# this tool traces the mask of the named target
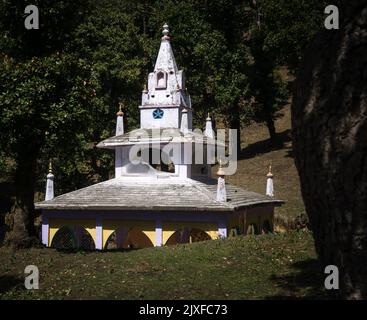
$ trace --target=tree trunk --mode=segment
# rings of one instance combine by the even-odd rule
[[[339,30],[326,30],[319,34],[309,51],[306,55],[297,80],[292,107],[292,133],[296,164],[300,177],[303,198],[314,236],[317,253],[324,266],[332,264],[339,268],[341,293],[344,297],[351,299],[367,298],[367,119],[367,6],[365,1],[349,0],[345,8],[340,8],[341,25]]]
[[[271,142],[274,143],[278,142],[277,141],[276,132],[274,121],[272,117],[272,115],[269,115],[266,121],[266,123],[268,130]]]
[[[15,247],[27,247],[31,245],[35,242],[35,236],[34,220],[35,216],[34,203],[35,179],[36,165],[36,158],[32,159],[30,154],[27,155],[18,160],[15,176],[16,200],[11,212],[6,219],[8,231],[5,238],[5,243]]]
[[[241,122],[239,112],[237,104],[235,107],[231,108],[231,113],[229,122],[230,126],[230,129],[237,129],[237,137],[236,141],[237,145],[237,154],[238,156],[241,152]]]

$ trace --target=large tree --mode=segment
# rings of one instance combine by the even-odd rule
[[[317,252],[324,266],[335,265],[339,268],[342,294],[348,298],[367,298],[367,119],[367,6],[364,0],[348,0],[340,8],[341,30],[325,30],[317,38],[304,59],[297,81],[292,109],[293,143],[297,168],[301,179],[302,193],[314,236]]]
[[[246,122],[253,121],[266,124],[272,142],[277,142],[275,125],[274,121],[277,116],[277,112],[287,103],[290,95],[287,84],[287,73],[292,74],[297,71],[303,53],[310,43],[317,32],[321,29],[324,16],[324,11],[327,1],[313,0],[247,0],[249,6],[243,15],[251,21],[247,32],[246,43],[250,49],[252,60],[247,72],[250,89],[243,105],[244,114],[243,118]],[[285,67],[281,73],[279,67]]]
[[[3,18],[0,24],[0,30],[3,36],[0,40],[0,143],[1,153],[14,163],[15,204],[7,220],[9,229],[5,241],[16,246],[28,245],[35,236],[34,223],[34,198],[37,175],[37,167],[42,155],[46,157],[42,162],[51,157],[54,151],[62,149],[66,152],[76,146],[82,144],[84,135],[88,133],[88,120],[95,109],[93,77],[91,64],[63,51],[63,47],[73,29],[80,23],[87,6],[76,5],[74,1],[34,1],[40,12],[40,30],[26,30],[24,26],[24,15],[25,1],[7,1],[1,2],[0,13]]]

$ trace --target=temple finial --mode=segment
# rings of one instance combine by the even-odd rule
[[[267,176],[268,177],[273,177],[272,170],[272,166],[270,163],[269,168],[269,170]]]
[[[162,40],[168,40],[170,39],[169,34],[169,27],[167,23],[166,22],[163,26],[163,30],[162,33],[163,35]]]
[[[122,116],[125,114],[122,112],[122,108],[124,107],[124,104],[121,102],[119,102],[119,110],[116,115],[118,116]]]
[[[49,173],[52,174],[52,162],[50,159],[49,164]]]
[[[223,169],[223,162],[221,158],[219,158],[219,168],[217,172],[217,175],[220,176],[224,176],[225,174],[224,170]]]
[[[124,104],[121,102],[119,102],[119,110],[116,115],[117,115],[116,128],[115,134],[116,136],[124,134],[124,126],[123,119],[124,113],[122,111],[123,106],[124,108]]]

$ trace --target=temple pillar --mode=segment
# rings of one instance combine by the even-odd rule
[[[96,222],[96,239],[95,248],[98,250],[103,250],[103,234],[102,219],[101,217],[97,217]]]
[[[227,227],[226,223],[222,221],[218,223],[218,237],[221,238],[227,238]]]
[[[42,217],[42,244],[46,246],[47,248],[49,245],[49,223],[48,218],[43,212]]]
[[[162,222],[160,220],[156,220],[156,226],[155,230],[156,240],[156,246],[162,246],[163,244],[163,239]]]

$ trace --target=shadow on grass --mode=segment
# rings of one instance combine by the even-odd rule
[[[324,273],[318,260],[314,259],[310,259],[292,264],[292,267],[295,271],[289,275],[283,276],[276,276],[274,275],[270,277],[270,281],[275,282],[276,286],[281,289],[281,293],[277,295],[265,297],[269,300],[280,299],[295,299],[318,300],[330,300],[339,298],[333,292],[324,290],[324,283],[326,275]]]
[[[54,248],[56,251],[65,254],[76,254],[85,255],[93,253],[99,253],[118,252],[122,252],[126,253],[138,250],[141,250],[141,248],[118,249],[115,248],[111,249],[95,250],[97,249],[88,249],[72,248],[68,249]]]
[[[97,250],[89,249],[71,248],[53,248],[51,249],[55,249],[57,252],[65,254],[77,254],[84,255],[97,252],[95,251]]]
[[[277,133],[274,142],[270,139],[263,140],[250,144],[242,150],[239,156],[239,159],[248,159],[253,157],[257,155],[264,154],[272,151],[279,150],[284,148],[284,144],[291,141],[291,131],[292,130],[288,129],[284,131]]]
[[[5,293],[17,287],[18,288],[23,288],[24,290],[24,279],[11,275],[4,275],[0,276],[0,295]]]

